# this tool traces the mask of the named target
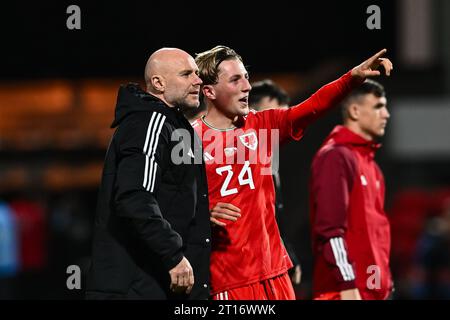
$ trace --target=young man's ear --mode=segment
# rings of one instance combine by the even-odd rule
[[[215,92],[214,88],[210,85],[204,85],[202,89],[203,95],[207,98],[211,100],[214,100],[216,96],[215,97]]]
[[[154,75],[151,79],[151,83],[154,89],[159,92],[163,93],[165,91],[166,85],[165,80],[162,76],[158,75]]]
[[[354,120],[352,121],[357,121],[359,119],[359,115],[360,111],[357,104],[353,103],[348,107],[347,111],[349,119]]]

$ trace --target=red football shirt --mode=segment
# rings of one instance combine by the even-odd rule
[[[241,127],[225,131],[214,129],[201,119],[194,121],[193,126],[202,139],[208,183],[210,210],[219,202],[231,203],[241,209],[241,217],[235,222],[221,220],[228,224],[224,227],[214,226],[212,235],[211,272],[211,282],[212,294],[274,277],[283,273],[292,267],[292,263],[282,243],[275,217],[275,193],[272,176],[272,157],[280,140],[290,137],[299,140],[302,135],[302,127],[292,131],[288,116],[290,109],[278,109],[259,112],[251,111],[244,119]]]

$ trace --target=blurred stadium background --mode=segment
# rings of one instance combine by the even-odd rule
[[[82,299],[84,290],[68,290],[66,268],[70,265],[79,265],[84,275],[89,262],[91,231],[104,154],[113,131],[109,127],[112,121],[117,90],[120,83],[134,82],[143,83],[143,70],[148,54],[163,46],[181,47],[193,55],[221,43],[239,51],[248,66],[252,81],[270,78],[282,86],[295,102],[305,99],[322,85],[336,78],[385,46],[395,66],[393,77],[380,79],[387,91],[391,117],[378,159],[387,181],[386,207],[392,223],[392,267],[396,289],[393,299],[450,299],[450,2],[445,0],[413,0],[375,1],[305,1],[294,3],[274,1],[267,4],[251,1],[210,3],[193,1],[188,3],[134,2],[113,3],[106,1],[41,3],[2,5],[0,22],[2,66],[0,76],[0,299]],[[300,299],[310,299],[311,273],[307,184],[311,158],[329,131],[341,118],[336,109],[309,129],[301,143],[292,143],[281,148],[280,167],[285,203],[287,236],[294,245],[303,267],[302,284],[295,288]],[[81,30],[68,30],[66,8],[73,3],[81,7]],[[381,8],[381,30],[369,30],[366,25],[368,6],[374,4]]]

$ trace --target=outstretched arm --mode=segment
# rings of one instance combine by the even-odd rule
[[[290,109],[289,118],[293,128],[302,128],[310,124],[326,111],[339,104],[351,91],[362,83],[367,77],[380,76],[381,72],[377,70],[381,65],[384,68],[386,76],[390,76],[393,66],[392,62],[387,58],[381,58],[388,50],[383,49],[348,72],[340,78],[322,87],[308,99]]]

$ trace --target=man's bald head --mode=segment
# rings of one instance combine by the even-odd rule
[[[180,49],[176,48],[161,48],[150,55],[145,68],[145,80],[148,91],[152,91],[152,87],[151,80],[153,76],[158,75],[165,76],[172,71],[177,61],[189,59],[190,55],[186,52]]]
[[[156,96],[165,102],[170,106],[187,103],[187,106],[192,106],[193,96],[197,93],[196,101],[198,97],[199,88],[202,82],[198,76],[198,68],[193,57],[183,50],[176,48],[163,48],[154,52],[148,59],[145,69],[145,79],[147,91]]]

